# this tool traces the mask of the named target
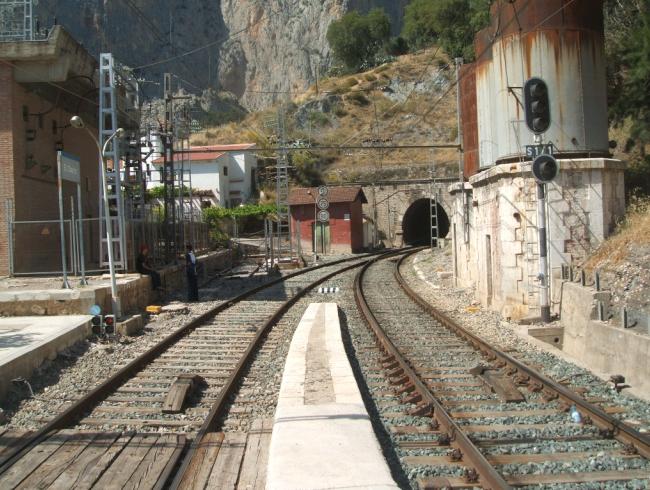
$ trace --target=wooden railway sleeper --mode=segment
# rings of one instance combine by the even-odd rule
[[[458,448],[453,448],[448,454],[449,458],[450,457],[451,461],[458,462],[462,461],[463,455],[462,451]]]
[[[407,393],[409,393],[415,390],[415,387],[413,383],[409,381],[409,382],[397,390],[397,394],[400,395]]]
[[[408,394],[407,396],[403,397],[402,402],[406,404],[419,404],[422,400],[422,396],[420,393],[416,392],[414,393]]]
[[[429,417],[433,417],[434,412],[432,404],[425,403],[424,404],[420,404],[413,409],[408,412],[408,415],[412,416]]]

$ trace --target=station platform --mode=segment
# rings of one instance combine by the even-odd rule
[[[63,350],[78,341],[86,338],[91,333],[91,315],[76,315],[74,316],[38,317],[20,317],[0,318],[0,399],[10,387],[13,380],[19,378],[29,378],[34,370],[48,359],[52,360]]]
[[[309,306],[302,318],[292,340],[283,375],[270,444],[266,486],[268,490],[367,489],[397,489],[372,428],[371,423],[343,346],[337,305],[333,303],[314,303]]]
[[[88,314],[91,307],[96,304],[106,312],[111,310],[110,276],[105,274],[100,276],[88,276],[88,286],[79,286],[80,279],[76,277],[69,278],[69,283],[72,289],[62,289],[62,277],[13,277],[0,279],[0,316],[83,315]],[[117,275],[117,285],[123,313],[142,311],[146,306],[158,301],[158,293],[152,290],[150,277],[134,273]],[[232,252],[228,250],[220,250],[197,257],[201,265],[199,283],[205,282],[217,272],[232,265]],[[182,262],[159,270],[163,285],[169,291],[184,289],[185,267]]]

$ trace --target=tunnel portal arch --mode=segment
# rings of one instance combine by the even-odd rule
[[[430,223],[430,198],[422,198],[416,200],[409,206],[404,215],[402,221],[402,228],[404,245],[429,245],[431,236]],[[448,235],[450,224],[449,218],[447,213],[438,201],[436,204],[438,217],[439,237],[444,238]]]

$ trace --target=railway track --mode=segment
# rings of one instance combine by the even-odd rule
[[[403,471],[412,486],[420,488],[464,488],[468,487],[503,488],[546,485],[561,488],[647,488],[650,483],[650,439],[611,416],[602,408],[515,358],[516,353],[501,352],[436,311],[410,288],[399,272],[406,253],[400,260],[378,260],[363,267],[355,282],[355,298],[369,328],[368,332],[355,335],[355,349],[380,418],[390,437]]]
[[[40,430],[16,444],[11,454],[5,455],[0,466],[0,488],[63,488],[120,487],[161,488],[170,484],[172,488],[189,487],[184,478],[188,468],[194,468],[197,453],[201,454],[202,445],[219,427],[236,389],[247,384],[242,378],[254,357],[274,355],[278,341],[268,337],[269,333],[294,304],[316,286],[367,261],[367,256],[327,263],[291,274],[247,291],[215,307],[184,325],[143,354],[129,363],[99,386],[78,400]],[[172,413],[165,409],[170,387],[185,375],[191,376],[190,393],[184,404],[190,408]]]

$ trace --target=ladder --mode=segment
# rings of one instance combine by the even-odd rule
[[[282,149],[278,157],[276,169],[276,194],[277,216],[277,247],[278,259],[285,255],[292,259],[292,248],[290,216],[289,195],[289,171],[288,158],[286,150]],[[278,114],[278,137],[281,148],[286,145],[285,116],[284,105],[281,105]]]
[[[431,233],[430,242],[431,250],[439,245],[439,237],[438,214],[438,208],[436,196],[434,194],[434,185],[432,182],[431,186],[430,199],[430,227]]]
[[[525,217],[523,221],[526,223],[524,237],[524,257],[525,265],[523,263],[526,286],[526,302],[530,311],[539,309],[539,292],[540,284],[538,276],[539,272],[539,246],[537,238],[537,204],[534,184],[525,183],[524,196],[525,207],[524,209]]]
[[[116,269],[127,270],[127,259],[125,233],[124,206],[120,173],[120,143],[119,138],[113,138],[107,147],[104,153],[106,168],[107,196],[109,204],[109,210],[105,210],[103,198],[104,189],[100,188],[99,199],[100,221],[100,266],[105,267],[109,265],[108,258],[108,242],[106,236],[106,212],[110,214],[112,237],[113,260]],[[117,109],[116,78],[114,60],[111,53],[101,53],[99,71],[99,141],[102,148],[118,127]],[[100,160],[99,177],[101,183],[101,173],[104,169],[104,162]]]

